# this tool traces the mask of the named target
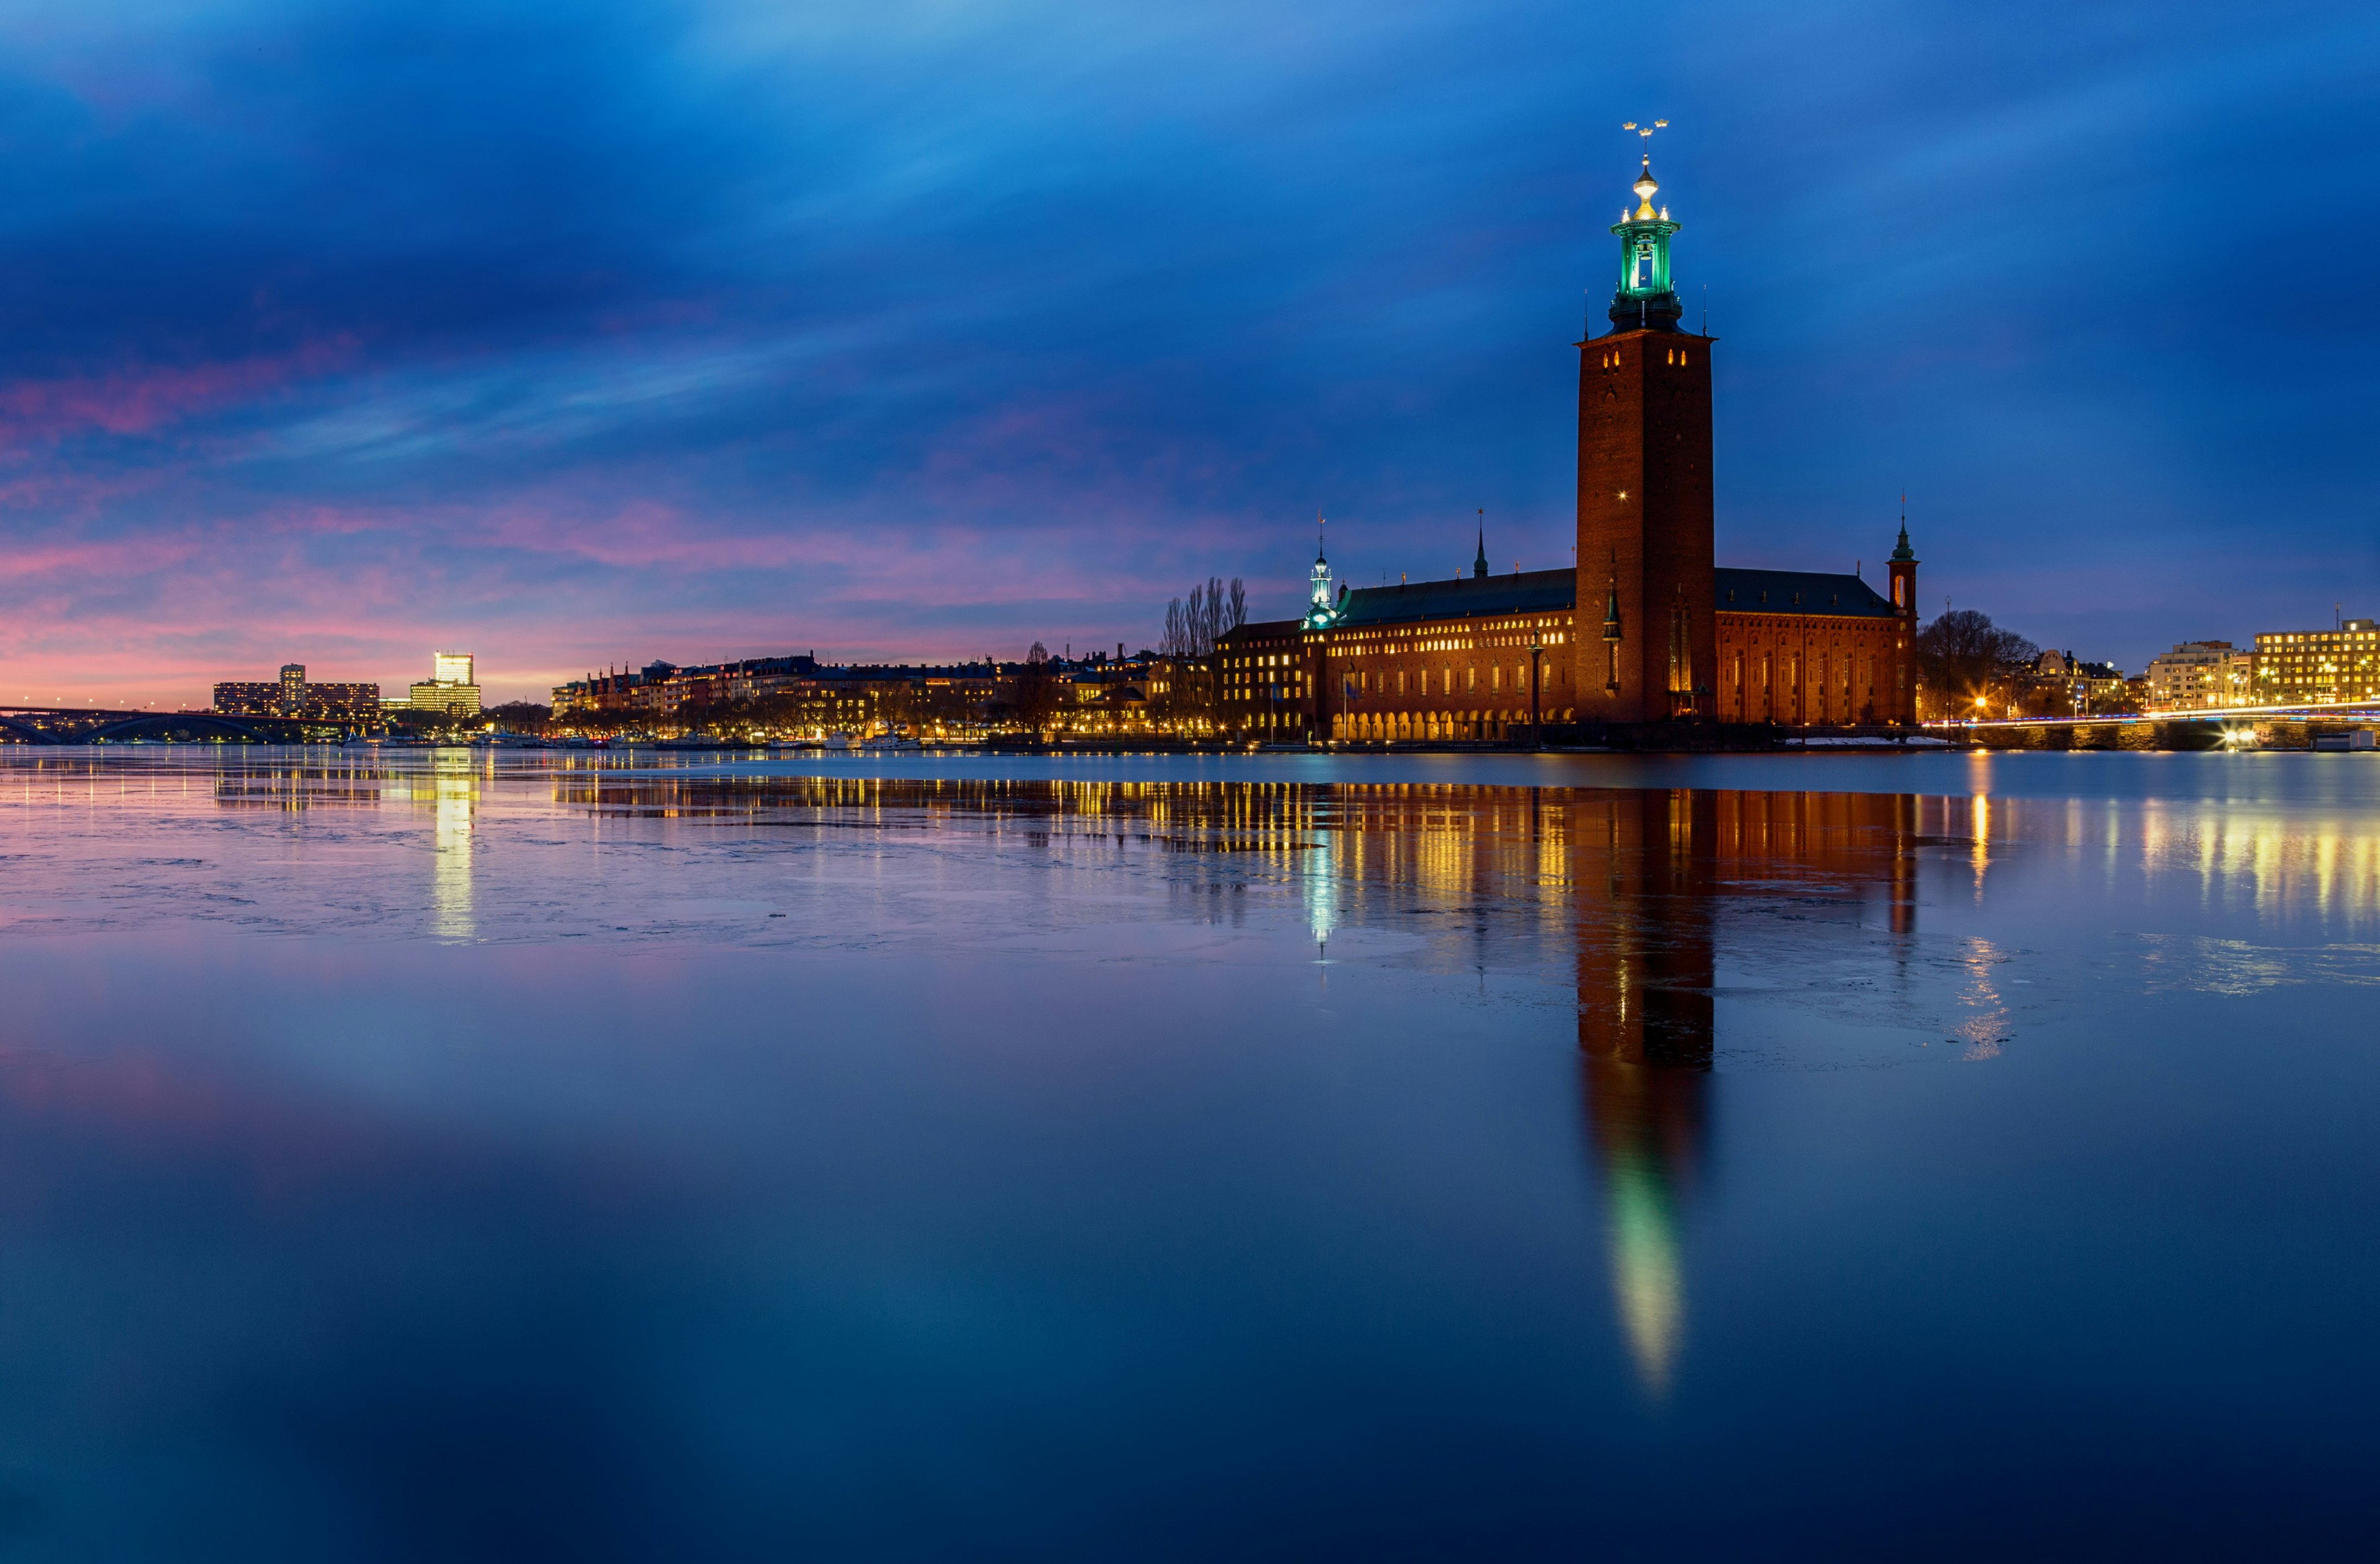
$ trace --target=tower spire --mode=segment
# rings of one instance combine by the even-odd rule
[[[1477,552],[1473,567],[1474,578],[1485,578],[1488,574],[1488,566],[1484,546],[1484,507],[1478,510],[1479,524]]]
[[[1660,188],[1645,153],[1632,190],[1638,201],[1633,212],[1623,207],[1621,221],[1609,231],[1621,238],[1621,263],[1618,285],[1608,315],[1617,329],[1676,332],[1683,310],[1670,275],[1670,238],[1681,225],[1670,220],[1666,206],[1657,207],[1653,198]]]
[[[1900,527],[1897,545],[1888,562],[1890,600],[1896,612],[1910,618],[1913,624],[1917,600],[1916,570],[1919,563],[1909,542],[1906,520],[1906,496],[1904,492],[1902,499]]]
[[[1326,628],[1337,619],[1337,606],[1334,601],[1332,576],[1323,551],[1322,533],[1326,520],[1318,510],[1318,555],[1310,575],[1311,588],[1308,611],[1301,623],[1305,629]]]

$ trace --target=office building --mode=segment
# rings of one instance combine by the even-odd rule
[[[2248,690],[2252,654],[2235,649],[2229,641],[2211,640],[2179,643],[2168,652],[2152,659],[2147,670],[2148,709],[2154,712],[2219,709],[2249,704]]]
[[[284,664],[273,682],[219,682],[213,687],[212,710],[217,714],[342,721],[373,715],[381,706],[379,685],[370,683],[315,682],[308,680],[304,664]]]
[[[451,716],[474,715],[482,709],[481,691],[476,681],[474,655],[462,652],[434,651],[431,679],[410,685],[403,705],[412,709],[442,711]]]
[[[2349,619],[2332,631],[2260,633],[2255,638],[2253,660],[2254,703],[2260,705],[2320,704],[2380,700],[2380,625],[2370,618]]]

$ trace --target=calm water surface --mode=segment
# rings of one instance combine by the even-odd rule
[[[2348,755],[1137,760],[627,766],[555,755],[0,751],[0,1555],[69,1559],[2339,1557],[2371,1546],[2380,1297],[2380,757]]]

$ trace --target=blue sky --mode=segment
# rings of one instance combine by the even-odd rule
[[[296,658],[324,678],[419,678],[432,645],[474,649],[496,694],[527,695],[593,665],[790,649],[916,660],[1154,641],[1166,599],[1209,575],[1247,576],[1259,612],[1295,605],[1319,506],[1344,577],[1446,575],[1469,559],[1476,507],[1498,568],[1570,561],[1577,334],[1608,297],[1616,215],[1638,152],[1621,120],[1669,117],[1654,160],[1676,217],[1681,291],[1715,331],[1721,562],[1874,571],[1907,490],[1928,613],[1948,598],[2049,643],[2136,667],[2166,644],[2380,612],[2373,254],[2380,218],[2380,11],[2335,6],[1147,5],[209,5],[200,0],[0,16],[0,698],[186,699]]]

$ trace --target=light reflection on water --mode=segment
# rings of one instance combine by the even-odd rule
[[[1929,1408],[2023,1392],[1995,1481],[2022,1492],[2109,1437],[2159,1438],[2169,1358],[2095,1412],[2074,1399],[2129,1349],[2073,1319],[2096,1296],[2153,1311],[2204,1364],[2239,1356],[2254,1392],[2224,1389],[2186,1450],[2121,1493],[2127,1537],[2192,1513],[2191,1473],[2258,1461],[2313,1415],[2222,1400],[2362,1380],[2369,1356],[2326,1333],[2315,1290],[2375,1301],[2367,1211],[2284,1201],[2308,1248],[2261,1254],[2256,1303],[2191,1303],[2277,1240],[2125,1204],[2134,1186],[2281,1178],[2313,1157],[2326,1188],[2369,1166],[2367,1122],[2323,1129],[2362,1053],[2325,1055],[2380,972],[2380,822],[2344,806],[2193,802],[2162,797],[795,774],[503,762],[468,755],[225,757],[217,766],[10,756],[0,798],[0,964],[25,997],[1,1057],[19,1139],[68,1146],[101,1167],[156,1161],[162,1200],[188,1201],[204,1146],[153,1140],[56,1089],[55,1060],[80,1072],[159,1032],[96,974],[178,970],[195,934],[245,1020],[127,1064],[151,1100],[273,1100],[242,1134],[267,1146],[315,1098],[354,1135],[444,1168],[458,1123],[507,1158],[554,1158],[532,1179],[561,1208],[482,1238],[492,1255],[584,1230],[587,1267],[663,1254],[700,1328],[666,1319],[610,1385],[661,1372],[731,1319],[742,1357],[690,1405],[619,1437],[674,1472],[694,1447],[750,1441],[772,1472],[819,1460],[817,1438],[778,1444],[779,1423],[844,1430],[826,1444],[978,1463],[1022,1438],[1039,1458],[1002,1480],[1038,1506],[1092,1456],[1072,1422],[1128,1441],[1165,1439],[1188,1461],[1108,1475],[1128,1514],[1170,1515],[1194,1557],[1249,1539],[1213,1516],[1305,1513],[1219,1452],[1262,1422],[1286,1441],[1267,1459],[1376,1552],[1490,1534],[1508,1552],[1572,1547],[1592,1530],[1577,1512],[1578,1472],[1609,1477],[1609,1497],[1658,1489],[1667,1463],[1742,1457],[1729,1430],[1798,1406],[1805,1426],[1767,1427],[1779,1480],[1817,1481],[1852,1462],[1904,1484],[1906,1408],[1869,1398],[1913,1385]],[[934,1507],[867,1534],[858,1499],[888,1470],[854,1455],[801,1493],[802,1526],[752,1491],[667,1485],[652,1500],[697,1532],[929,1557],[980,1537]],[[1799,1501],[1747,1474],[1670,1551],[1739,1554]],[[770,1212],[761,1249],[687,1255],[678,1234]],[[566,1065],[526,1064],[523,1083],[461,1074],[463,1059],[514,1060],[529,1038],[568,1038]],[[662,1241],[624,1216],[623,1182],[686,1206]],[[1130,1524],[1102,1533],[1093,1516],[1041,1556],[1114,1557]],[[2085,1169],[2108,1143],[2133,1158],[2040,1184],[2036,1142]],[[1154,1366],[1173,1358],[1227,1388],[1228,1416]],[[219,1194],[203,1222],[268,1230],[260,1206]],[[1044,1414],[1055,1387],[1111,1378],[1114,1395]],[[2254,1036],[2288,1061],[2240,1080],[2232,1049]],[[446,1328],[462,1361],[494,1352],[472,1315]],[[388,974],[444,973],[433,1000],[380,987]],[[473,1030],[474,1050],[358,1042]],[[355,1204],[436,1204],[395,1176]],[[2003,1315],[2029,1322],[2028,1352],[1994,1358]],[[852,1303],[853,1276],[891,1266],[880,1305]],[[2329,1514],[2300,1482],[2274,1479],[2309,1525]],[[1114,1301],[1145,1276],[1196,1302]],[[364,1416],[359,1390],[332,1379],[334,1423]],[[304,987],[305,961],[369,976]],[[608,1311],[637,1289],[577,1279]],[[1360,1479],[1319,1451],[1373,1451]]]
[[[469,753],[441,750],[436,755],[429,783],[429,801],[434,816],[433,933],[443,940],[466,940],[473,937],[472,826],[481,777]]]

